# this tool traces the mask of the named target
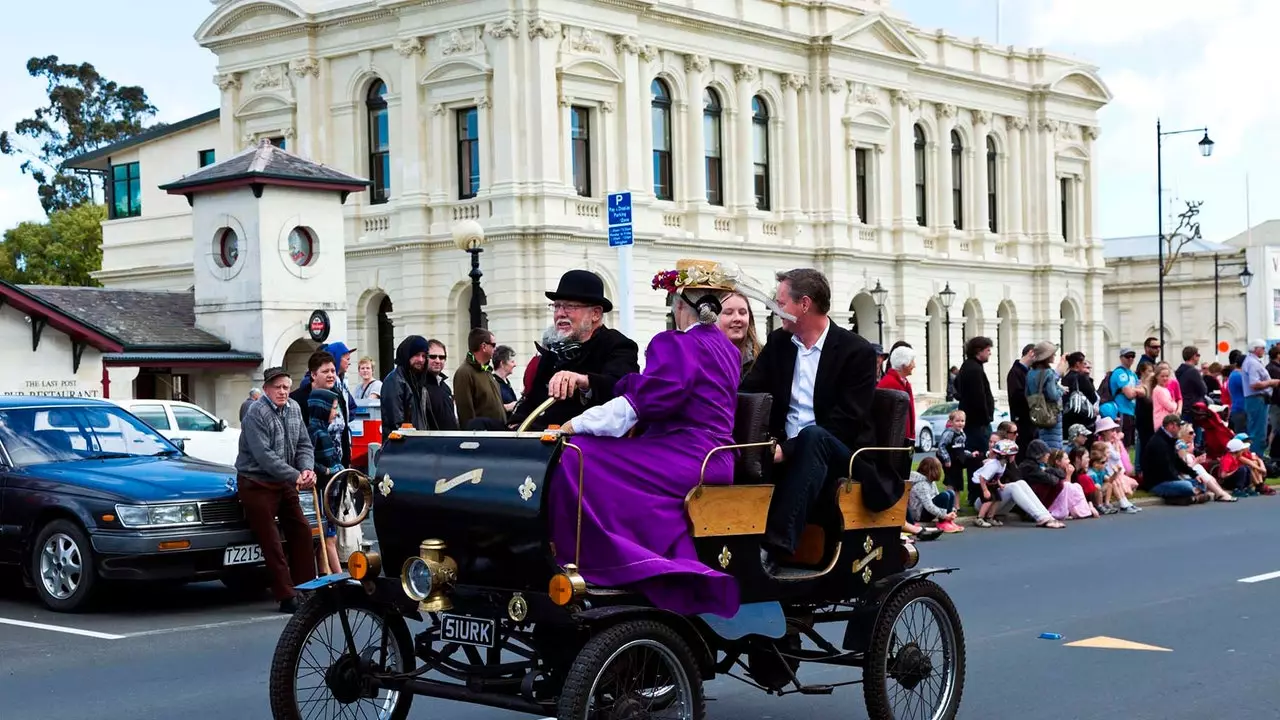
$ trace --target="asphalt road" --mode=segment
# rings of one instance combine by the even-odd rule
[[[1277,717],[1275,608],[1280,605],[1280,560],[1274,553],[1280,499],[1261,497],[1235,503],[1181,508],[1153,507],[1140,514],[1073,522],[1064,531],[1011,526],[967,532],[921,545],[923,566],[957,566],[961,570],[940,580],[960,609],[968,646],[968,676],[960,718],[1038,718],[1049,720],[1086,717],[1234,719]],[[7,578],[0,582],[0,717],[4,720],[175,720],[268,718],[266,672],[283,621],[268,600],[238,601],[216,584],[116,593],[98,613],[62,616],[39,609],[32,597]],[[864,719],[860,687],[839,688],[833,696],[773,698],[728,679],[707,686],[710,717],[739,720],[821,717]],[[418,698],[410,718],[468,720],[526,717],[506,712]],[[1103,636],[1169,649],[1161,652],[1070,647],[1067,643]],[[802,668],[802,680],[830,683],[853,677],[855,670]],[[1247,583],[1239,580],[1275,572],[1278,577]],[[1038,639],[1041,632],[1061,633],[1062,641]],[[68,634],[67,628],[101,635]],[[14,622],[57,626],[19,627]]]

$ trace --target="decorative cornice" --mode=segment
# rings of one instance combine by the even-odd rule
[[[320,64],[318,59],[314,57],[306,56],[308,57],[296,58],[290,62],[290,70],[296,78],[305,78],[308,74],[319,78]]]
[[[837,79],[830,76],[822,76],[819,81],[819,90],[823,93],[837,93],[844,89],[845,85],[843,81]]]
[[[758,78],[759,74],[757,68],[748,64],[740,64],[735,67],[734,76],[735,80],[739,82],[753,82]]]
[[[218,88],[224,92],[231,89],[240,89],[242,84],[238,75],[234,73],[224,73],[213,76],[213,81]]]
[[[606,113],[610,113],[614,112],[615,108],[615,102],[606,100],[602,102],[601,107],[602,112]]]
[[[992,118],[992,113],[987,110],[972,110],[971,113],[973,123],[977,125],[990,125]]]
[[[895,89],[891,91],[891,102],[895,104],[904,106],[913,112],[919,108],[920,102],[913,93],[907,90]]]
[[[705,72],[710,66],[710,60],[705,56],[693,54],[687,54],[685,57],[685,68],[686,72]]]
[[[793,89],[798,91],[809,88],[809,79],[806,75],[789,73],[782,76],[782,85],[784,89]]]
[[[1060,126],[1059,121],[1051,118],[1042,117],[1038,119],[1037,127],[1041,132],[1056,133]]]
[[[406,58],[416,54],[424,54],[426,49],[425,43],[421,37],[408,37],[397,39],[394,46],[397,53]]]
[[[646,62],[651,62],[657,58],[659,53],[659,49],[652,45],[646,44],[641,46],[638,52],[639,57]]]
[[[1026,117],[1018,116],[1006,116],[1006,126],[1008,130],[1020,131],[1025,130],[1028,126],[1028,121]]]
[[[958,111],[957,107],[954,105],[946,103],[936,104],[937,114],[941,117],[950,119],[955,117]]]
[[[849,81],[848,85],[850,94],[852,98],[856,103],[868,105],[878,105],[880,100],[879,95],[876,88],[868,84],[854,81]]]
[[[553,39],[560,34],[560,27],[558,23],[552,22],[540,17],[529,20],[529,38],[533,40],[540,37],[546,39]]]
[[[643,47],[643,45],[635,35],[619,35],[615,36],[615,49],[619,55],[628,54],[638,54]]]
[[[514,38],[519,32],[519,26],[517,20],[513,17],[509,16],[499,23],[491,23],[486,26],[485,32],[495,39]]]

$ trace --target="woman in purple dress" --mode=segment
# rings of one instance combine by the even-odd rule
[[[582,505],[580,574],[589,582],[600,586],[631,588],[645,595],[655,606],[682,614],[713,613],[730,617],[738,611],[739,599],[735,579],[698,561],[684,508],[685,497],[698,483],[703,460],[714,447],[731,444],[742,353],[717,326],[723,299],[744,289],[740,274],[713,262],[681,260],[675,270],[657,274],[652,287],[674,293],[672,308],[677,329],[657,334],[647,347],[645,371],[624,376],[616,386],[614,400],[590,409],[565,424],[560,432],[575,435],[570,441],[582,449],[583,500]],[[549,486],[550,529],[557,562],[575,562],[579,453],[566,447]],[[721,452],[708,461],[704,481],[709,484],[732,484],[735,453]]]

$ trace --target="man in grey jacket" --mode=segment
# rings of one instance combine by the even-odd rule
[[[311,528],[301,509],[298,490],[315,487],[314,452],[300,407],[289,396],[292,380],[283,367],[272,367],[264,373],[264,396],[250,406],[243,420],[236,463],[238,479],[238,496],[253,534],[260,546],[271,577],[272,592],[283,613],[294,613],[297,609],[295,586],[316,578]],[[290,550],[287,564],[283,546],[275,526],[277,520]]]

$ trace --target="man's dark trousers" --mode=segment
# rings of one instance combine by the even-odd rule
[[[316,563],[313,549],[312,530],[301,509],[298,490],[293,482],[268,482],[238,475],[238,496],[254,537],[260,544],[267,568],[270,573],[272,593],[278,602],[295,597],[295,586],[316,578]],[[280,530],[289,546],[288,564],[275,525],[278,516]]]
[[[833,482],[847,474],[851,451],[837,438],[821,427],[814,425],[803,428],[789,444],[785,465],[775,475],[777,481],[768,516],[764,543],[770,551],[786,554],[793,553],[798,547],[804,524],[798,521],[802,509],[816,507],[825,487],[834,487]]]

